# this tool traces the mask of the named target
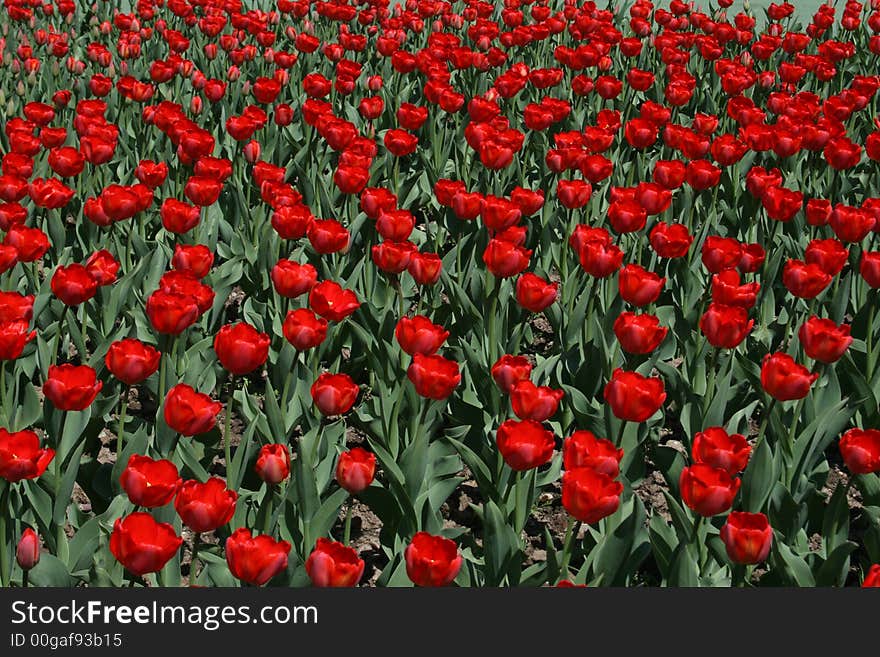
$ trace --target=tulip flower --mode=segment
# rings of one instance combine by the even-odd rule
[[[267,535],[253,536],[250,529],[240,528],[230,535],[225,544],[226,558],[230,571],[237,579],[255,586],[262,586],[278,574],[286,570],[288,563],[288,555],[292,546],[287,542],[282,540],[276,540]]]
[[[115,521],[109,543],[110,552],[128,571],[137,576],[160,571],[179,549],[183,540],[176,534],[172,524],[157,522],[150,514],[143,512],[136,512]]]
[[[457,577],[462,565],[462,558],[454,541],[440,536],[432,535],[426,532],[418,532],[413,537],[404,553],[407,574],[410,580],[419,587],[436,587],[448,585]]]
[[[177,468],[170,460],[154,460],[147,456],[134,454],[130,457],[127,465],[120,477],[120,484],[131,502],[136,506],[151,508],[164,506],[172,501],[180,488],[182,481]]]
[[[719,532],[729,558],[735,564],[756,564],[766,560],[769,554],[773,537],[773,531],[766,516],[762,513],[731,512]]]

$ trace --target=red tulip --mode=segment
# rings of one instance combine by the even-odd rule
[[[97,283],[95,279],[83,265],[75,263],[68,266],[58,266],[51,280],[51,288],[56,297],[60,299],[65,305],[76,306],[94,297],[97,291]]]
[[[538,421],[528,419],[521,421],[507,420],[498,427],[496,439],[499,451],[509,467],[517,471],[523,471],[536,468],[550,461],[555,447],[555,439],[553,433],[545,429]]]
[[[532,368],[530,361],[524,356],[516,356],[505,354],[491,367],[491,375],[498,386],[504,393],[509,393],[518,382],[529,379]]]
[[[235,375],[242,375],[253,371],[264,364],[267,360],[270,340],[268,335],[260,332],[252,326],[244,322],[222,326],[214,338],[214,349],[221,364],[226,370]]]
[[[276,209],[271,216],[271,223],[274,229],[282,239],[289,240],[298,240],[305,236],[314,222],[315,218],[307,206],[300,204],[283,206]]]
[[[193,296],[170,292],[161,289],[154,292],[148,297],[146,305],[146,313],[152,325],[158,333],[177,335],[181,333],[198,319],[200,313],[197,301]]]
[[[505,278],[514,276],[520,273],[528,266],[532,251],[507,241],[496,238],[492,238],[489,242],[483,254],[483,261],[491,273],[498,278]]]
[[[29,328],[29,322],[22,320],[15,320],[17,321],[0,322],[0,361],[14,360],[20,357],[26,344],[36,337],[36,331]]]
[[[825,363],[833,363],[840,359],[852,343],[853,339],[850,335],[851,326],[847,325],[839,326],[830,319],[821,319],[814,315],[801,325],[798,333],[799,339],[807,356],[815,360]]]
[[[694,438],[691,451],[695,463],[701,463],[725,470],[732,476],[744,470],[748,462],[751,450],[744,436],[737,434],[729,434],[721,427],[712,427],[697,433]]]
[[[741,485],[741,480],[733,477],[725,470],[701,463],[696,463],[683,469],[680,476],[679,483],[682,498],[686,505],[697,513],[705,517],[710,517],[721,513],[729,509]]]
[[[326,337],[328,326],[327,320],[319,317],[309,309],[302,308],[288,312],[282,327],[283,335],[298,351],[304,351],[320,345]]]
[[[608,475],[588,467],[581,467],[564,471],[562,478],[562,502],[563,506],[569,514],[579,521],[588,524],[595,524],[600,520],[614,513],[619,507],[623,485]]]
[[[862,588],[880,587],[880,564],[876,564],[871,566],[862,583]]]
[[[47,379],[43,386],[43,392],[56,408],[65,411],[82,411],[92,403],[103,386],[103,382],[96,379],[96,371],[87,365],[76,366],[69,364],[64,364],[59,366],[50,366]]]
[[[384,138],[385,147],[396,157],[401,157],[414,153],[418,145],[418,137],[400,129],[391,129],[386,132]]]
[[[201,245],[188,245],[176,244],[172,260],[172,265],[175,270],[185,273],[190,274],[198,279],[202,279],[210,272],[214,259],[214,255],[207,246]]]
[[[564,397],[564,392],[544,386],[537,386],[529,380],[524,380],[516,383],[510,391],[512,407],[516,415],[521,419],[534,420],[542,423],[556,413],[559,402]]]
[[[436,353],[451,333],[440,326],[433,323],[426,317],[419,315],[411,317],[403,316],[398,322],[395,329],[395,336],[403,351],[410,355],[418,353],[428,356]]]
[[[423,532],[418,532],[413,537],[404,553],[407,574],[412,582],[421,587],[436,587],[448,585],[455,579],[461,568],[463,560],[454,541],[440,536],[436,536]]]
[[[114,557],[130,572],[138,576],[160,571],[179,549],[183,540],[176,534],[172,525],[158,522],[148,513],[136,512],[116,520],[110,537],[109,548]]]
[[[177,384],[169,390],[166,396],[163,411],[163,416],[167,425],[175,431],[186,436],[192,436],[210,431],[216,424],[216,416],[223,407],[221,403],[213,401],[208,395],[197,392],[190,386],[186,384]]]
[[[720,531],[721,538],[724,543],[728,556],[732,562],[739,564],[756,564],[766,560],[772,547],[773,531],[769,523],[767,516],[762,513],[734,512],[730,513]]]
[[[705,239],[702,249],[701,258],[704,265],[711,273],[716,274],[724,270],[736,267],[740,262],[742,258],[743,248],[742,244],[733,238],[726,238],[710,235]]]
[[[819,265],[805,263],[799,260],[789,259],[786,263],[783,270],[783,283],[790,293],[797,297],[808,299],[816,298],[829,284],[832,277],[823,270]]]
[[[575,432],[563,441],[563,466],[566,471],[574,470],[578,468],[588,468],[616,479],[619,473],[619,464],[624,454],[624,450],[616,448],[612,442],[606,439],[597,438],[591,431],[581,430]]]
[[[177,467],[170,460],[154,460],[147,456],[134,454],[130,457],[127,465],[120,477],[120,484],[130,500],[134,505],[149,508],[160,507],[170,503],[177,493],[182,483]]]
[[[768,354],[763,358],[761,373],[761,385],[769,395],[780,401],[797,400],[806,397],[812,384],[818,377],[819,373],[812,373],[805,367],[795,362],[793,358],[787,354],[779,352],[772,355]]]
[[[725,348],[730,349],[736,348],[745,338],[751,330],[755,321],[748,318],[748,311],[744,308],[736,306],[728,306],[713,302],[702,316],[700,322],[700,327],[710,344],[719,349]]]
[[[659,257],[666,258],[675,258],[684,257],[688,252],[694,238],[689,232],[686,225],[675,223],[669,224],[658,222],[650,232],[650,244]]]
[[[828,239],[826,240],[812,240],[807,247],[805,253],[805,263],[812,264],[818,265],[827,275],[835,276],[842,270],[848,259],[849,251],[844,247],[842,243],[834,239]]]
[[[161,207],[160,214],[163,226],[167,231],[177,234],[183,234],[196,227],[200,221],[200,208],[172,198],[167,198],[163,203]]]
[[[421,253],[415,250],[411,255],[407,270],[414,279],[418,285],[434,285],[439,279],[442,269],[442,260],[437,254],[431,253]]]
[[[360,447],[356,447],[340,454],[335,475],[339,485],[351,494],[357,494],[363,491],[372,483],[375,474],[376,460],[375,454],[371,453]]]
[[[880,472],[880,430],[874,429],[862,429],[854,428],[846,432],[839,441],[839,448],[847,468],[854,474],[866,474]]]
[[[321,413],[328,416],[341,415],[348,412],[354,404],[359,393],[359,388],[347,374],[339,374],[323,373],[315,381],[311,387],[311,395],[315,404]]]
[[[310,291],[317,283],[317,270],[310,264],[299,264],[286,259],[280,259],[272,269],[270,276],[276,291],[282,296],[290,298],[295,298]]]
[[[642,354],[652,353],[666,337],[668,329],[660,325],[657,317],[650,314],[637,315],[631,312],[623,312],[615,321],[613,327],[614,332],[621,345],[622,349],[627,353]]]
[[[659,296],[666,279],[635,264],[629,264],[619,270],[619,291],[622,298],[627,302],[637,306],[643,306],[655,302]]]
[[[424,397],[436,400],[443,400],[449,397],[461,381],[461,376],[458,363],[438,355],[425,355],[416,352],[407,371],[408,378],[414,385],[417,393]]]
[[[860,274],[870,287],[875,288],[880,288],[880,252],[873,252],[863,251],[860,263]]]
[[[287,542],[282,540],[277,541],[270,536],[264,535],[253,536],[251,530],[246,528],[239,528],[228,537],[225,544],[227,563],[231,573],[239,580],[255,586],[262,586],[277,575],[287,569],[288,563],[288,555],[292,546]]]
[[[15,483],[24,479],[34,479],[42,475],[56,454],[52,448],[40,448],[40,440],[36,433],[30,430],[24,430],[16,432],[10,432],[0,427],[0,477],[11,483]]]
[[[666,397],[662,379],[654,377],[645,377],[635,372],[629,372],[618,368],[612,373],[612,378],[606,385],[604,391],[604,398],[610,406],[615,416],[625,421],[642,422],[646,420],[660,409]]]
[[[290,452],[286,446],[278,443],[264,445],[260,450],[255,466],[255,470],[260,479],[271,485],[277,485],[286,479],[290,473]]]
[[[127,385],[135,385],[144,381],[157,371],[160,363],[161,353],[153,347],[132,338],[125,338],[111,344],[105,357],[105,363],[109,371],[118,379]]]
[[[735,306],[750,310],[755,304],[757,299],[757,294],[760,289],[760,284],[756,282],[744,284],[740,284],[740,273],[735,269],[726,269],[712,276],[712,296],[713,302],[724,306]]]
[[[309,294],[309,305],[315,313],[331,321],[341,321],[356,311],[360,304],[354,292],[342,288],[338,283],[331,281],[323,281],[312,288]]]
[[[558,293],[558,283],[549,283],[540,277],[532,273],[524,273],[517,279],[516,288],[516,297],[519,304],[528,311],[535,313],[540,313],[551,305],[556,300]]]
[[[211,477],[204,483],[193,480],[185,481],[181,486],[174,502],[175,509],[185,525],[197,533],[201,533],[213,531],[227,524],[231,519],[234,513],[238,496],[236,492],[227,489],[226,484],[223,480],[217,477]]]
[[[356,550],[339,542],[324,538],[319,538],[314,549],[309,556],[305,565],[307,573],[313,585],[317,587],[356,587],[364,572],[365,562],[359,558]]]
[[[334,219],[323,219],[313,221],[309,228],[307,233],[309,241],[317,253],[322,254],[328,254],[335,253],[347,250],[350,244],[350,235],[348,230],[339,222]]]

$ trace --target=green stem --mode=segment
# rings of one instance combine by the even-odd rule
[[[0,493],[0,586],[5,587],[9,586],[10,569],[9,556],[12,551],[7,549],[9,538],[7,535],[7,523],[6,519],[12,515],[9,508],[9,501],[11,485],[8,481],[2,480],[3,489]]]
[[[757,449],[764,438],[769,421],[773,410],[774,410],[777,400],[773,397],[769,404],[768,404],[757,435],[752,452],[752,453],[756,453]]]
[[[197,584],[196,583],[198,572],[198,552],[201,538],[200,533],[196,533],[193,538],[192,547],[192,553],[190,567],[189,583],[191,587]]]
[[[28,588],[29,582],[29,570],[25,570],[23,571],[22,580],[22,588]]]
[[[230,373],[229,382],[230,380],[230,391],[225,411],[223,440],[224,442],[224,453],[227,477],[227,482],[234,480],[233,471],[233,467],[231,455],[231,418],[234,399],[234,375]]]
[[[51,365],[55,365],[57,362],[58,351],[61,343],[61,338],[62,326],[66,318],[66,315],[68,311],[68,306],[64,305],[61,316],[59,318],[57,326],[55,338],[52,351],[51,361]]]
[[[14,429],[11,425],[7,401],[6,378],[6,361],[0,361],[0,405],[1,403],[4,417],[4,421],[7,427],[10,431]]]
[[[499,292],[498,288],[498,284],[493,278],[492,285],[492,289],[489,293],[491,297],[488,327],[489,351],[489,365],[490,367],[497,361],[498,357],[497,331],[497,313]]]
[[[345,546],[349,546],[350,540],[351,520],[352,514],[353,500],[350,499],[347,507],[344,526],[343,543]]]
[[[621,420],[615,444],[616,448],[621,446],[625,431],[627,422],[626,420]]]
[[[117,431],[117,444],[116,457],[117,459],[121,458],[123,448],[125,425],[128,403],[128,397],[129,389],[127,385],[123,391],[123,396],[120,409],[118,430]]]
[[[705,415],[710,405],[715,392],[717,373],[716,371],[719,353],[719,348],[713,348],[709,367],[707,387],[703,402],[703,414]]]
[[[577,523],[573,516],[569,516],[563,544],[563,555],[560,567],[560,579],[566,579],[568,575],[568,568],[571,556],[574,533],[574,525]]]
[[[703,543],[700,539],[700,531],[704,518],[702,515],[696,514],[694,520],[692,537],[691,538],[691,542],[695,547],[697,555],[698,574],[702,574],[703,552]]]
[[[866,379],[869,384],[873,381],[873,371],[875,364],[873,354],[873,339],[876,304],[871,302],[871,295],[868,296],[869,304],[869,315],[866,336],[866,345],[867,363]]]

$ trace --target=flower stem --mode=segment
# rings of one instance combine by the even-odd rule
[[[230,391],[225,412],[223,440],[224,442],[224,453],[227,477],[227,485],[229,485],[230,479],[234,481],[232,460],[231,455],[231,418],[234,399],[234,375],[231,373],[229,378],[230,384]]]
[[[563,555],[560,567],[560,573],[559,580],[566,579],[568,575],[568,568],[571,556],[574,534],[574,528],[576,521],[573,516],[569,516],[563,544]]]
[[[120,459],[123,450],[125,425],[128,403],[129,386],[126,386],[123,391],[123,397],[121,403],[119,418],[119,423],[117,433],[117,443],[116,458]]]
[[[9,586],[10,569],[9,558],[10,551],[6,549],[7,541],[7,525],[6,518],[11,515],[9,507],[9,501],[11,485],[8,481],[2,480],[0,483],[3,487],[0,493],[0,586],[5,587]]]
[[[198,553],[201,537],[200,533],[196,533],[193,538],[192,543],[189,583],[190,587],[196,585],[198,564]]]
[[[348,546],[350,542],[351,520],[352,514],[353,500],[350,499],[347,507],[344,526],[343,543],[346,546]]]

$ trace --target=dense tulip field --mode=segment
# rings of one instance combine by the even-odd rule
[[[0,23],[0,231],[0,583],[5,586],[880,586],[880,238],[880,2],[831,2],[803,21],[789,2],[734,14],[731,1],[618,4],[575,0],[405,0],[139,0],[131,5],[101,0],[4,0]]]

